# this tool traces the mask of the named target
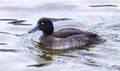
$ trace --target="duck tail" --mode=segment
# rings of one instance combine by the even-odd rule
[[[93,37],[89,37],[89,42],[95,44],[100,44],[106,42],[106,40],[101,38],[101,37],[97,35],[98,36]]]

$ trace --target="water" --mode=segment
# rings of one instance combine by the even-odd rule
[[[120,69],[120,60],[119,62],[120,56],[120,14],[119,16],[120,8],[120,1],[118,0],[88,0],[52,0],[48,1],[44,0],[23,0],[25,1],[17,0],[0,0],[0,70],[3,71],[50,71],[48,70],[55,71],[89,71],[87,70],[94,71],[119,71]],[[62,29],[60,28],[70,27],[74,28],[81,29],[97,33],[105,39],[108,41],[102,44],[96,45],[88,50],[80,50],[63,53],[63,52],[58,54],[56,53],[49,54],[45,55],[45,53],[40,52],[43,51],[36,48],[36,47],[40,45],[33,45],[34,41],[38,41],[39,36],[37,35],[41,35],[41,32],[37,32],[33,34],[26,34],[31,28],[35,26],[39,18],[41,18],[42,17],[47,17],[51,18],[54,22],[55,30]]]

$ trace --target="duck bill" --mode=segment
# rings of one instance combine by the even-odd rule
[[[39,29],[37,25],[36,27],[35,27],[28,32],[29,33],[33,33],[37,31],[39,31]]]

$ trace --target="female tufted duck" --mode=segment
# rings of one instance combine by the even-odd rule
[[[101,39],[100,36],[94,33],[81,30],[72,28],[66,28],[59,30],[55,32],[54,31],[54,27],[52,21],[48,18],[41,18],[38,22],[36,27],[34,28],[30,31],[27,33],[32,33],[37,31],[40,30],[43,32],[43,35],[40,36],[40,43],[45,47],[54,49],[58,49],[71,48],[78,47],[82,47],[88,44],[97,44],[102,43],[106,40]]]

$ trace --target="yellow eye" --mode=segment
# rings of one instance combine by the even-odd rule
[[[42,22],[41,22],[42,25],[46,23]]]

